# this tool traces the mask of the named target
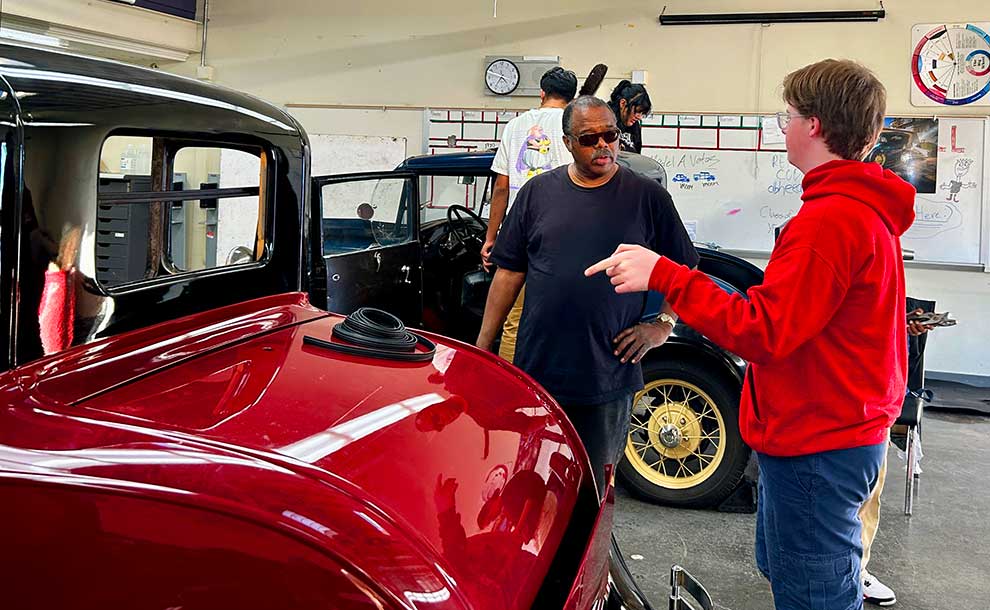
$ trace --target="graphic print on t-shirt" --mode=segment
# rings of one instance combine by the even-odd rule
[[[541,126],[537,124],[531,127],[517,157],[516,170],[523,176],[523,182],[554,167],[550,153],[551,143],[550,137],[546,134]]]
[[[564,144],[562,122],[563,109],[558,107],[543,107],[525,112],[514,118],[506,125],[500,138],[500,143],[491,167],[494,173],[509,177],[509,193],[507,203],[507,210],[512,208],[516,194],[523,185],[533,177],[571,162],[572,156]]]

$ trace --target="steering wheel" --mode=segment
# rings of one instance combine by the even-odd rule
[[[475,244],[477,251],[483,246],[487,230],[487,223],[477,214],[471,210],[461,205],[454,204],[447,207],[447,219],[450,230],[451,247],[458,246],[469,247]]]

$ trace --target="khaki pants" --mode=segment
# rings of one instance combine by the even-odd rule
[[[878,530],[880,514],[880,497],[883,489],[887,467],[887,458],[885,453],[878,475],[876,484],[870,495],[860,509],[859,516],[862,522],[862,532],[863,554],[861,565],[861,572],[866,571],[871,553],[871,547]]]
[[[511,363],[513,362],[519,325],[523,308],[525,291],[525,286],[523,286],[519,293],[517,298],[506,318],[504,323],[499,351],[499,356]]]

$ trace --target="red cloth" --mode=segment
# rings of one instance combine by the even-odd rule
[[[74,327],[75,295],[73,276],[74,272],[70,270],[60,270],[52,268],[45,272],[45,282],[38,311],[42,346],[46,355],[59,352],[71,346],[73,342]]]
[[[765,272],[764,284],[751,288],[745,297],[725,293],[703,274],[661,257],[651,275],[650,288],[662,292],[683,320],[721,346],[750,361],[742,393],[740,424],[743,439],[755,450],[775,456],[793,456],[880,443],[899,412],[905,394],[906,350],[904,271],[899,237],[914,221],[914,187],[874,162],[831,161],[810,171],[803,180],[803,206],[782,231]]]

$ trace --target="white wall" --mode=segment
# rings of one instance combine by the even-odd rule
[[[498,19],[492,17],[493,2],[366,0],[362,2],[283,0],[275,10],[268,0],[212,0],[208,57],[219,83],[257,94],[279,104],[322,104],[324,108],[290,108],[308,130],[320,133],[406,137],[412,154],[422,140],[422,107],[527,107],[536,104],[532,98],[499,99],[484,95],[481,76],[485,54],[560,55],[563,65],[584,75],[598,61],[610,65],[610,85],[635,69],[647,69],[655,112],[770,112],[780,109],[780,82],[788,71],[825,57],[845,57],[860,60],[875,70],[888,87],[888,115],[932,113],[909,105],[911,28],[916,23],[988,20],[985,0],[958,0],[935,3],[924,0],[889,0],[886,19],[880,23],[705,26],[660,26],[656,19],[664,3],[649,1],[618,1],[604,4],[590,0],[498,0]],[[960,319],[959,327],[939,330],[929,342],[927,364],[930,370],[990,377],[990,273],[917,269],[907,271],[910,294],[936,300]],[[796,3],[782,0],[666,0],[668,12],[795,10]],[[800,9],[821,10],[876,7],[874,0],[803,0]],[[990,108],[946,108],[941,114],[988,115]],[[191,61],[176,70],[194,75],[196,62]],[[340,106],[388,106],[387,110]]]

